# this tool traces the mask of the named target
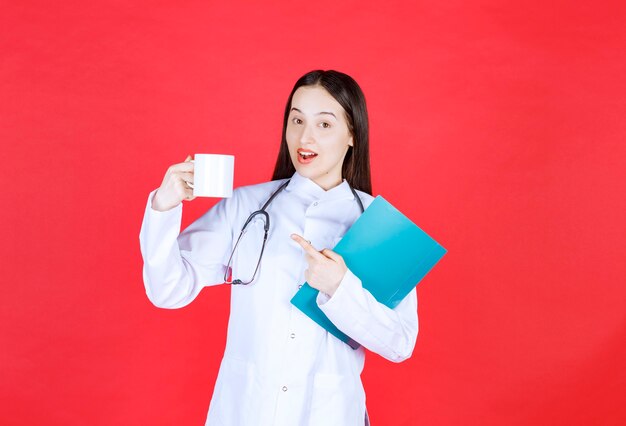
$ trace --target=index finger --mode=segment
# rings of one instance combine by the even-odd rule
[[[305,251],[305,252],[311,256],[316,257],[324,257],[320,252],[315,249],[309,241],[304,239],[304,238],[297,234],[293,234],[292,233],[291,238],[299,244]]]
[[[189,156],[184,162],[175,164],[171,168],[171,170],[179,172],[193,172],[194,170],[194,162],[191,160],[189,160]]]

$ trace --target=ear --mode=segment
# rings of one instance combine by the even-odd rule
[[[350,138],[348,142],[348,145],[352,147],[354,146],[353,137],[354,136],[350,136]]]

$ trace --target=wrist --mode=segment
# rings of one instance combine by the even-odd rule
[[[340,280],[335,283],[331,284],[325,293],[332,297],[339,287],[345,276],[346,271],[344,271],[344,272],[341,276]]]
[[[153,196],[152,199],[151,204],[151,208],[156,211],[163,212],[170,210],[176,206],[172,206],[164,205],[162,201],[163,201],[161,197],[159,197],[159,191],[157,190]]]

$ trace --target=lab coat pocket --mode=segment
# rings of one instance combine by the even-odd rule
[[[218,401],[218,414],[222,423],[226,425],[244,425],[253,424],[253,420],[258,413],[258,408],[254,406],[258,399],[253,397],[255,393],[254,387],[256,382],[255,377],[254,365],[244,360],[229,357],[223,359],[223,373]]]
[[[326,373],[318,373],[314,375],[313,386],[313,390],[310,411],[309,426],[337,426],[356,425],[355,421],[358,417],[359,405],[357,402],[357,394],[354,388],[354,379],[349,376]]]

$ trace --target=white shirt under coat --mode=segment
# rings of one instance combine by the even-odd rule
[[[362,347],[356,350],[334,337],[291,304],[290,300],[304,281],[304,271],[307,267],[303,250],[289,235],[296,233],[309,240],[318,250],[333,247],[362,213],[346,181],[327,191],[310,180],[295,173],[287,187],[276,197],[267,209],[271,219],[270,232],[258,277],[251,285],[231,285],[231,303],[226,346],[205,425],[216,426],[363,426],[366,413],[365,395],[360,376],[364,365],[365,352]],[[203,287],[223,283],[225,270],[233,245],[250,213],[259,209],[284,180],[237,188],[231,198],[223,199],[181,233],[182,204],[166,212],[155,211],[150,207],[155,190],[149,196],[140,235],[141,249],[144,261],[143,277],[147,296],[154,305],[164,308],[180,308],[194,300]],[[401,362],[412,355],[418,332],[417,298],[415,289],[393,310],[376,301],[349,269],[333,296],[320,293],[317,299],[318,306],[338,328],[366,348],[394,362]],[[256,262],[257,251],[240,243],[233,264],[233,277],[237,279],[237,266],[245,262]],[[262,240],[263,230],[261,221],[253,223],[250,231]],[[366,209],[373,200],[373,196],[357,191]]]

